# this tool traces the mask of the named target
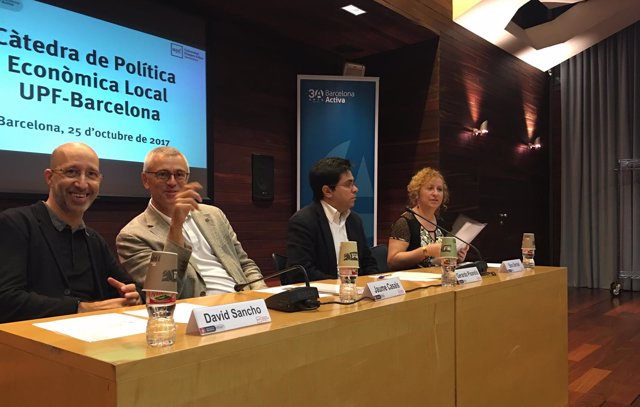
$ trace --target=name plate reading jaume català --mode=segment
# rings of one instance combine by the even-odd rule
[[[474,282],[481,281],[482,279],[481,275],[476,267],[467,267],[469,268],[457,269],[456,272],[456,278],[458,283],[461,284]]]
[[[502,262],[499,269],[500,272],[520,272],[525,270],[524,266],[521,260],[519,259],[516,259],[512,260],[507,260]]]
[[[201,335],[206,335],[259,324],[271,322],[270,314],[263,299],[248,301],[193,309],[187,327],[187,333]]]
[[[405,294],[405,291],[401,283],[399,278],[395,277],[393,278],[377,280],[373,282],[367,283],[363,296],[365,296],[374,299],[375,301],[393,297]]]

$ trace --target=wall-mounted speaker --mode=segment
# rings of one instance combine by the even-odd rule
[[[274,197],[274,160],[273,156],[268,155],[252,154],[252,197],[253,201],[273,201]]]

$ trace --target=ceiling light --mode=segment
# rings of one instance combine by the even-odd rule
[[[640,8],[637,0],[590,0],[586,1],[572,0],[452,0],[453,18],[455,22],[463,27],[542,71],[547,71],[626,27],[636,23],[640,17]],[[564,12],[549,21],[526,28],[521,27],[511,20],[524,7],[522,13],[526,12],[526,4],[541,3],[540,8],[552,14],[559,4]]]
[[[356,16],[366,13],[367,12],[353,5],[348,5],[343,7],[342,8],[342,9]]]

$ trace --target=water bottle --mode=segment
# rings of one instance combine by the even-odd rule
[[[441,282],[443,287],[451,286],[455,286],[457,281],[456,274],[457,258],[441,258],[441,263],[442,271]]]
[[[534,259],[535,249],[527,248],[523,248],[522,251],[523,260],[523,264],[525,268],[533,268],[535,267],[535,263]]]
[[[451,286],[455,286],[457,281],[456,276],[457,257],[456,240],[454,237],[443,237],[441,242],[440,261],[442,270],[441,283],[443,287]]]
[[[535,266],[534,256],[535,252],[535,238],[534,233],[524,233],[522,243],[522,261],[525,268],[534,268]]]
[[[344,303],[352,303],[356,301],[358,296],[356,281],[358,276],[359,262],[357,244],[355,241],[345,241],[340,243],[340,247],[338,259],[338,276],[340,280],[339,293],[340,301]]]
[[[148,345],[156,347],[170,346],[174,344],[176,339],[176,326],[173,317],[176,302],[177,288],[177,254],[172,252],[154,251],[151,254],[147,272],[145,278],[143,289],[146,293],[146,304],[149,317],[146,332],[146,337]]]
[[[338,267],[338,273],[340,281],[339,292],[340,302],[347,303],[352,303],[356,301],[357,297],[357,287],[356,283],[358,275],[358,268],[350,267]]]
[[[146,291],[147,298],[146,305],[149,317],[147,325],[146,334],[147,344],[154,347],[159,347],[170,346],[174,344],[176,339],[176,326],[173,316],[176,303],[176,293],[157,291]]]

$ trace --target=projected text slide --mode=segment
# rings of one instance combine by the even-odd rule
[[[157,146],[173,146],[184,152],[193,167],[206,168],[206,75],[205,52],[199,49],[35,1],[15,0],[0,3],[0,131],[0,150],[48,154],[57,146],[68,141],[80,141],[91,145],[102,159],[141,162],[148,151]]]

